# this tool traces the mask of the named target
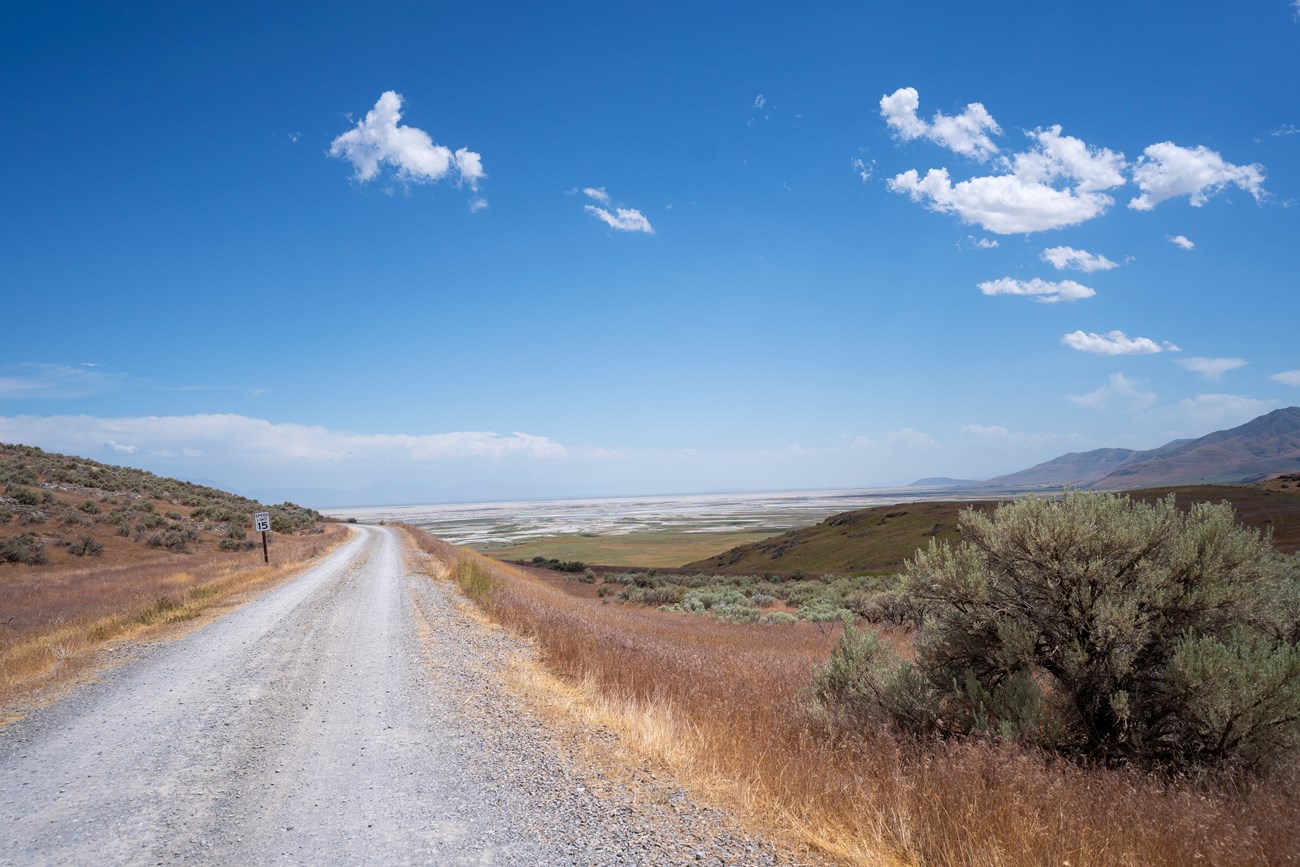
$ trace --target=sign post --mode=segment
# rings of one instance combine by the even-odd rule
[[[271,529],[270,512],[258,512],[254,514],[254,527],[256,532],[261,532],[264,556],[264,562],[269,564],[269,555],[267,545],[267,532]]]

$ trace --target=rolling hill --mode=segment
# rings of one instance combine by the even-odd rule
[[[843,574],[896,571],[917,550],[934,539],[952,541],[958,540],[957,517],[965,508],[991,509],[996,501],[960,501],[913,503],[869,508],[835,515],[816,525],[734,548],[717,556],[687,564],[682,570],[719,571],[740,574],[797,571]],[[1293,481],[1279,480],[1264,485],[1163,487],[1124,492],[1129,496],[1150,501],[1173,494],[1180,509],[1197,502],[1231,502],[1240,522],[1257,529],[1271,531],[1275,548],[1282,553],[1300,552],[1300,474]]]
[[[253,549],[252,514],[259,511],[270,512],[274,533],[320,532],[323,517],[316,511],[288,503],[272,506],[210,487],[158,476],[141,470],[109,465],[82,458],[46,452],[31,446],[0,444],[0,569],[65,564],[100,557],[116,563],[152,560],[162,556],[201,551],[237,551]]]

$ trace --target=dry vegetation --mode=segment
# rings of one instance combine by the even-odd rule
[[[988,742],[912,741],[880,731],[832,734],[810,714],[807,689],[814,667],[828,658],[840,628],[819,624],[741,625],[601,602],[586,585],[553,580],[458,549],[412,529],[415,543],[434,557],[504,626],[534,638],[546,664],[608,710],[626,738],[776,832],[811,844],[848,864],[998,865],[1300,864],[1300,784],[1294,772],[1229,791],[1129,770],[1086,768],[1025,749]],[[908,650],[904,635],[884,633],[902,652]]]
[[[347,535],[341,526],[331,526],[325,533],[275,538],[271,565],[263,565],[260,550],[234,556],[221,552],[163,557],[149,562],[89,562],[77,568],[28,568],[12,565],[0,569],[0,704],[73,675],[91,660],[89,652],[109,641],[151,634],[162,626],[194,619],[207,610],[226,604],[240,595],[265,588],[295,573],[308,561],[321,555]]]
[[[89,662],[89,651],[105,642],[194,618],[201,612],[283,578],[343,538],[342,528],[323,526],[319,513],[288,503],[272,507],[216,489],[21,445],[0,444],[0,703],[71,676]],[[252,513],[263,509],[272,513],[271,566],[263,565],[261,547],[251,530]]]

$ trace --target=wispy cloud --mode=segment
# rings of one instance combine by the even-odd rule
[[[1118,263],[1114,262],[1103,256],[1067,246],[1058,246],[1049,248],[1043,250],[1040,257],[1042,261],[1049,262],[1058,270],[1072,269],[1088,273],[1119,267]]]
[[[654,229],[642,212],[636,209],[622,206],[604,207],[613,203],[604,186],[583,188],[582,193],[601,205],[586,204],[583,209],[614,229],[623,232],[639,232],[654,235]]]
[[[480,154],[463,147],[453,151],[448,147],[434,143],[429,134],[419,128],[401,124],[403,97],[392,90],[383,92],[374,106],[354,128],[338,136],[332,141],[329,154],[349,161],[353,166],[356,180],[365,183],[378,178],[385,166],[394,170],[396,178],[401,182],[432,183],[454,174],[457,185],[465,185],[475,192],[486,175]]]
[[[1284,371],[1271,375],[1270,379],[1284,385],[1295,387],[1300,387],[1300,370],[1293,370],[1289,371]]]
[[[0,398],[15,399],[64,398],[78,398],[113,390],[123,385],[125,376],[101,371],[98,364],[73,365],[42,363],[14,363],[0,366]]]
[[[867,183],[873,175],[875,167],[875,161],[873,160],[869,163],[858,157],[854,157],[851,161],[851,167],[863,183]]]
[[[1074,301],[1095,296],[1095,290],[1071,280],[1065,280],[1054,282],[1035,278],[1025,281],[1006,277],[979,283],[978,288],[987,296],[1006,295],[1024,296],[1043,303],[1053,303],[1063,301]]]
[[[519,432],[507,435],[490,432],[461,432],[426,434],[363,434],[331,430],[326,427],[274,422],[235,414],[201,414],[195,415],[106,418],[90,416],[0,416],[0,441],[31,443],[55,450],[89,454],[107,451],[119,454],[224,458],[246,455],[249,460],[266,463],[293,461],[335,463],[347,460],[427,462],[513,458],[548,459],[562,458],[568,453],[564,446],[548,438]]]
[[[1195,248],[1196,244],[1185,236],[1180,234],[1171,236],[1167,235],[1166,238],[1169,242],[1182,249],[1190,251]]]
[[[1237,358],[1221,358],[1191,357],[1177,360],[1179,365],[1202,376],[1207,380],[1218,381],[1228,372],[1243,367],[1248,363],[1244,360]]]
[[[1179,351],[1178,347],[1166,341],[1162,344],[1145,337],[1128,338],[1123,331],[1115,330],[1102,334],[1079,330],[1064,335],[1061,341],[1064,345],[1077,350],[1096,354],[1112,356],[1119,355],[1153,354],[1165,351]]]
[[[1167,141],[1148,146],[1133,169],[1133,181],[1143,193],[1129,201],[1129,207],[1138,210],[1150,210],[1164,200],[1186,195],[1194,207],[1203,206],[1210,197],[1231,184],[1249,193],[1258,201],[1263,197],[1264,168],[1260,165],[1235,165],[1224,160],[1220,154],[1202,146],[1184,148]]]
[[[1180,401],[1176,408],[1176,414],[1183,419],[1201,428],[1231,426],[1243,423],[1270,411],[1277,406],[1278,401],[1268,401],[1239,395],[1221,394],[1200,394]]]
[[[1126,378],[1121,372],[1110,375],[1108,384],[1084,395],[1069,396],[1069,400],[1080,406],[1100,410],[1107,410],[1119,404],[1134,412],[1144,410],[1155,404],[1157,396],[1154,392],[1143,390],[1141,381]]]

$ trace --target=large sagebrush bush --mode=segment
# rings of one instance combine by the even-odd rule
[[[1230,505],[1200,504],[1180,513],[1172,498],[1150,504],[1119,495],[1071,492],[1057,500],[1024,498],[985,514],[971,510],[961,516],[961,543],[933,543],[906,564],[904,590],[926,614],[913,661],[904,661],[872,635],[848,628],[833,658],[814,682],[820,706],[845,721],[888,722],[906,730],[944,735],[991,735],[1091,760],[1169,768],[1264,768],[1295,751],[1300,741],[1300,612],[1297,566],[1280,562],[1260,533],[1236,524]]]

